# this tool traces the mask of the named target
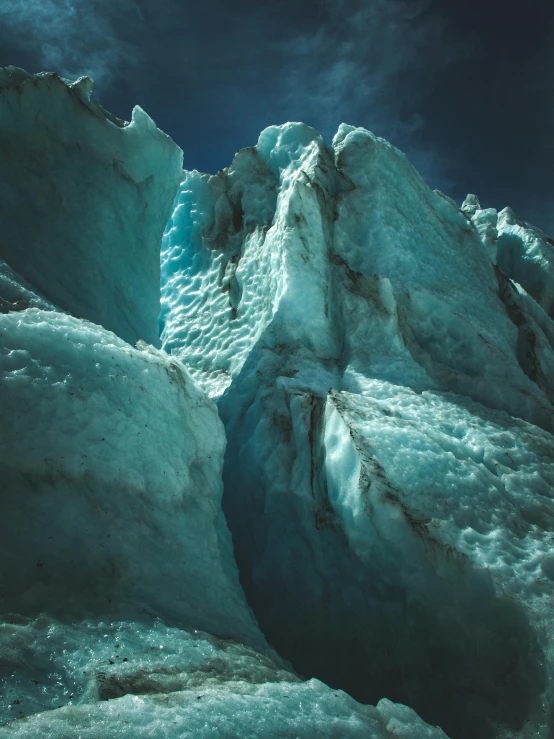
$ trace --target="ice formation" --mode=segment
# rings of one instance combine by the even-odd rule
[[[44,616],[35,620],[21,620],[0,626],[0,641],[10,644],[11,652],[4,656],[5,668],[14,674],[3,681],[4,703],[0,720],[7,722],[5,730],[0,725],[0,736],[28,739],[105,738],[140,739],[165,737],[169,739],[262,738],[289,737],[337,739],[447,739],[440,729],[426,725],[412,710],[384,699],[375,707],[361,705],[341,691],[333,691],[317,680],[304,681],[248,647],[201,632],[168,627],[159,621],[87,621],[70,625],[53,622]]]
[[[0,405],[11,423],[0,426],[0,476],[4,491],[0,536],[5,546],[0,582],[4,608],[29,613],[47,611],[56,613],[110,612],[112,606],[182,620],[206,630],[263,643],[242,596],[232,564],[231,542],[220,508],[225,435],[215,407],[195,385],[179,361],[145,345],[135,349],[101,327],[57,311],[29,308],[0,315]]]
[[[215,402],[196,384],[180,358],[157,348],[159,243],[164,219],[180,179],[180,152],[138,108],[130,125],[115,119],[93,101],[89,80],[68,83],[51,74],[31,75],[10,67],[0,71],[0,132],[3,200],[0,239],[0,477],[2,564],[0,571],[0,737],[60,739],[244,737],[362,737],[370,739],[446,739],[442,730],[424,722],[410,707],[392,702],[384,692],[376,706],[367,705],[309,675],[300,675],[268,644],[242,589],[222,505],[225,432]],[[238,280],[228,268],[226,295],[239,306]],[[276,304],[271,286],[258,295],[260,306]],[[243,364],[253,347],[247,341],[237,355]],[[222,366],[229,362],[233,351],[222,351]],[[256,317],[252,335],[264,329]]]
[[[73,314],[100,324],[132,343],[140,339],[158,345],[159,281],[159,243],[181,175],[182,153],[169,137],[159,131],[146,113],[136,106],[129,124],[110,115],[91,97],[92,81],[84,77],[70,84],[54,74],[30,75],[14,66],[0,70],[0,257],[51,301]]]
[[[506,211],[483,210],[473,195],[459,208],[441,192],[432,192],[400,151],[364,130],[342,125],[330,147],[307,125],[288,124],[264,130],[256,146],[239,152],[230,167],[214,177],[186,171],[162,246],[162,343],[167,352],[179,356],[218,405],[227,433],[224,505],[246,594],[268,641],[304,675],[314,676],[368,703],[385,697],[405,703],[454,738],[552,736],[552,631],[554,488],[553,402],[554,396],[554,326],[551,315],[552,248],[548,238]]]
[[[94,101],[90,79],[70,83],[52,74],[30,75],[13,67],[0,71],[0,143],[2,207],[0,234],[0,541],[0,738],[187,737],[367,737],[371,739],[548,739],[553,735],[554,453],[554,244],[548,237],[507,210],[482,209],[475,194],[459,206],[427,186],[400,151],[364,130],[342,125],[331,145],[302,123],[269,128],[215,177],[181,170],[181,152],[138,107],[130,124],[115,119]],[[176,192],[161,251],[161,344],[159,350],[160,240]]]
[[[518,283],[518,289],[523,288],[547,314],[550,318],[554,318],[554,240],[537,228],[519,219],[509,207],[497,213],[493,208],[481,210],[478,206],[471,216],[473,222],[485,243],[493,248],[493,259],[507,277]]]

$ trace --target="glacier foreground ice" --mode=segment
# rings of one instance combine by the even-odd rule
[[[0,737],[63,739],[243,737],[344,737],[444,739],[443,732],[424,723],[411,709],[382,699],[377,707],[359,705],[353,698],[314,679],[304,680],[269,647],[242,592],[221,503],[225,433],[214,402],[198,387],[180,361],[138,339],[157,340],[153,322],[158,314],[156,257],[162,217],[174,192],[180,153],[138,108],[130,125],[117,121],[94,102],[87,79],[69,84],[52,75],[32,76],[10,67],[0,73],[0,141],[14,140],[0,152],[10,165],[2,171],[4,202],[0,270],[0,540],[3,546],[0,573]]]
[[[217,402],[227,430],[224,505],[246,594],[270,643],[303,674],[316,677],[368,703],[386,697],[406,704],[454,738],[551,737],[553,635],[551,625],[553,601],[554,447],[554,326],[515,260],[513,274],[505,274],[496,252],[496,225],[472,198],[460,209],[446,196],[430,190],[400,151],[366,131],[342,125],[330,148],[309,126],[288,124],[263,131],[257,146],[240,151],[229,168],[214,176],[185,173],[162,247],[162,338],[165,349],[179,357]],[[542,271],[553,267],[544,256]]]
[[[248,647],[203,633],[170,628],[158,621],[84,622],[69,626],[43,618],[0,625],[0,645],[10,644],[9,650],[0,652],[3,665],[12,673],[0,683],[3,702],[0,718],[0,736],[22,739],[80,737],[84,739],[119,737],[126,739],[168,739],[259,738],[291,737],[337,739],[446,739],[443,732],[422,722],[412,710],[384,700],[376,707],[361,705],[341,691],[334,691],[316,680],[304,681]]]
[[[159,279],[159,243],[180,178],[183,152],[136,106],[130,124],[116,118],[99,106],[91,95],[92,81],[86,77],[69,84],[54,74],[31,75],[11,66],[0,71],[0,257],[50,300],[75,315],[99,323],[133,344],[140,339],[158,345]]]

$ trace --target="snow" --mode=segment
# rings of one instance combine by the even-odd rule
[[[159,280],[159,251],[161,239],[181,174],[182,151],[136,106],[130,124],[119,120],[100,107],[91,96],[92,81],[86,77],[69,84],[53,74],[30,75],[12,66],[0,70],[0,258],[61,309],[110,329],[131,344],[141,339],[158,346]]]

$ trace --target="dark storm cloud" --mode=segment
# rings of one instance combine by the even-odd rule
[[[329,141],[341,121],[367,127],[404,150],[432,187],[438,187],[459,200],[469,191],[476,191],[488,206],[512,205],[524,217],[551,229],[553,147],[552,143],[554,62],[552,41],[554,13],[549,0],[531,0],[518,15],[498,0],[277,0],[263,3],[250,0],[43,0],[0,0],[0,62],[18,64],[34,71],[49,67],[70,78],[88,74],[97,80],[97,97],[113,112],[128,119],[132,106],[138,102],[185,150],[185,166],[213,172],[229,163],[236,149],[255,143],[262,127],[288,120],[302,120],[318,129]]]
[[[554,125],[554,6],[550,0],[532,0],[524,5],[493,0],[482,3],[452,0],[449,4],[450,35],[470,37],[473,51],[470,57],[450,65],[430,96],[422,102],[421,111],[427,121],[425,136],[433,141],[451,164],[451,174],[454,185],[451,194],[459,200],[468,189],[477,192],[484,204],[498,208],[509,204],[524,218],[554,233],[554,150],[552,134]]]

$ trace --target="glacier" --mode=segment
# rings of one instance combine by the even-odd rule
[[[230,167],[214,176],[186,172],[162,246],[162,346],[181,358],[209,395],[216,399],[227,431],[224,505],[246,594],[269,642],[300,671],[345,689],[362,702],[376,702],[382,695],[410,706],[454,737],[519,736],[524,726],[544,737],[550,733],[551,670],[552,545],[554,462],[552,439],[554,371],[553,323],[544,308],[552,266],[547,241],[528,225],[517,225],[518,250],[507,275],[505,237],[512,219],[483,212],[474,196],[459,207],[440,192],[430,190],[402,153],[367,131],[342,125],[330,147],[314,130],[300,123],[265,129],[256,146],[239,152]]]
[[[14,66],[0,70],[0,128],[2,135],[0,182],[0,258],[57,306],[77,316],[102,325],[132,344],[141,339],[158,346],[159,283],[159,243],[182,172],[182,151],[161,131],[138,105],[129,124],[114,117],[94,101],[92,80],[85,77],[69,84],[54,74],[30,75]]]
[[[130,123],[118,120],[96,103],[88,77],[75,82],[9,67],[0,71],[0,181],[3,198],[0,234],[0,541],[0,738],[180,737],[370,737],[374,739],[548,739],[553,736],[554,454],[554,249],[552,240],[509,210],[482,209],[475,194],[460,205],[428,187],[401,151],[363,129],[342,125],[330,145],[303,123],[272,126],[215,176],[182,170],[183,153],[137,106]]]

